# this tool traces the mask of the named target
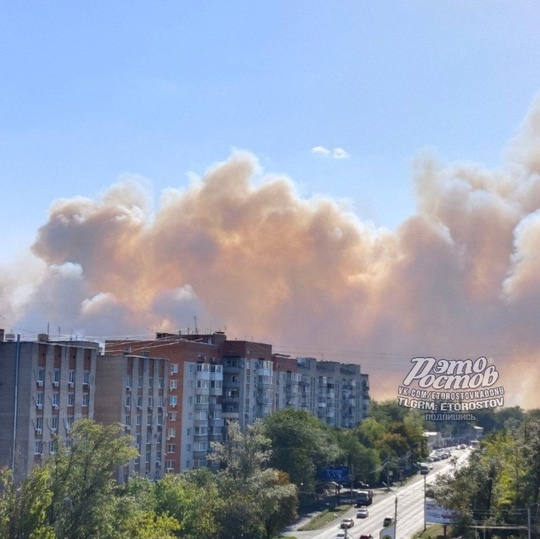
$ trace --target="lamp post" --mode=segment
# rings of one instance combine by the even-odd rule
[[[423,476],[424,484],[424,505],[423,509],[424,527],[424,531],[426,531],[426,525],[427,527],[426,520],[426,494],[427,496],[426,489],[426,475]]]
[[[384,483],[382,484],[385,485],[387,489],[393,493],[395,498],[394,519],[394,538],[397,539],[397,525],[398,505],[398,494],[388,485]]]

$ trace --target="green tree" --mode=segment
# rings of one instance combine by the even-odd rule
[[[58,451],[47,460],[45,466],[50,470],[51,478],[52,501],[49,507],[49,521],[54,525],[58,535],[72,539],[111,536],[117,526],[116,517],[117,501],[114,496],[117,487],[115,475],[121,465],[125,464],[138,455],[137,450],[131,446],[131,439],[123,434],[123,426],[119,424],[103,425],[83,418],[72,426],[70,447],[58,442]]]
[[[217,518],[221,528],[218,536],[225,539],[230,537],[256,539],[265,537],[274,532],[276,526],[285,524],[295,516],[297,502],[295,486],[289,483],[286,475],[280,475],[278,471],[267,466],[271,456],[270,439],[266,437],[261,423],[256,423],[247,427],[243,432],[235,421],[228,425],[226,442],[212,444],[213,453],[212,458],[220,463],[221,469],[217,475],[218,490],[221,498],[227,502],[217,507]]]
[[[333,463],[338,459],[340,452],[335,433],[330,428],[308,412],[301,410],[285,409],[273,413],[264,419],[264,433],[271,439],[272,455],[270,462],[273,467],[287,473],[293,483],[297,485],[303,493],[314,493],[317,481],[317,472],[326,466]]]
[[[172,516],[155,513],[155,496],[151,482],[135,481],[131,487],[120,487],[113,478],[119,469],[137,455],[137,451],[131,446],[131,439],[123,434],[123,427],[119,425],[101,425],[89,420],[80,420],[73,425],[69,447],[57,439],[57,453],[47,458],[43,466],[36,466],[20,485],[14,485],[8,471],[1,473],[4,487],[0,496],[0,537],[8,539],[88,539],[98,537],[102,539],[128,539],[172,538],[179,524]]]
[[[221,506],[227,502],[221,498],[218,489],[217,476],[206,468],[186,472],[180,475],[176,474],[167,474],[160,480],[155,483],[155,494],[157,499],[156,512],[172,516],[179,522],[181,536],[186,539],[214,539],[219,533],[219,523],[216,518]]]

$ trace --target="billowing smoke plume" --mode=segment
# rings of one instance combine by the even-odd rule
[[[58,200],[52,205],[49,220],[39,231],[32,251],[45,266],[39,278],[19,285],[13,275],[0,274],[0,297],[14,326],[42,330],[49,321],[64,331],[90,335],[114,335],[143,334],[186,327],[197,317],[200,331],[225,329],[230,338],[252,339],[274,344],[274,350],[362,364],[371,377],[372,395],[376,398],[395,396],[397,386],[409,370],[411,357],[424,356],[452,359],[492,357],[506,391],[506,403],[540,407],[540,395],[534,386],[540,370],[540,101],[533,105],[519,134],[510,144],[503,165],[495,171],[472,164],[442,164],[430,156],[416,159],[417,212],[393,232],[367,225],[331,199],[301,199],[287,177],[262,177],[254,156],[237,152],[187,189],[171,189],[164,193],[155,213],[146,184],[133,180],[114,186],[100,199]]]

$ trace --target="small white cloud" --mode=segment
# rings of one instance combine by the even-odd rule
[[[342,148],[335,148],[332,154],[333,158],[338,159],[345,159],[350,157],[349,153]]]
[[[316,146],[311,149],[311,152],[317,154],[324,156],[329,156],[331,153],[331,151],[323,146]]]
[[[331,150],[323,146],[316,146],[311,149],[312,153],[320,155],[324,157],[331,157],[335,159],[345,159],[350,157],[348,152],[342,148],[337,147]]]

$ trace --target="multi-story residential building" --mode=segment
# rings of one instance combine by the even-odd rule
[[[271,413],[273,406],[274,383],[273,378],[272,345],[248,341],[226,340],[223,346],[223,366],[224,370],[223,387],[223,417],[227,420],[237,420],[242,428]]]
[[[273,409],[274,411],[287,408],[302,409],[302,376],[298,371],[297,359],[283,354],[273,354],[274,384],[274,398]]]
[[[40,464],[44,458],[56,451],[56,436],[68,443],[68,435],[73,422],[82,418],[94,419],[95,376],[99,344],[80,341],[50,341],[47,335],[41,334],[36,341],[21,341],[20,337],[0,331],[0,453],[0,466],[7,465],[13,469],[16,481],[22,479],[36,464]]]
[[[306,410],[331,426],[347,428],[356,426],[367,416],[369,407],[369,390],[368,375],[361,373],[360,365],[326,361],[318,361],[313,358],[299,358],[293,359],[283,355],[274,355],[274,363],[276,372],[275,383],[275,409],[288,408],[294,408]]]
[[[155,479],[161,478],[165,472],[166,428],[169,364],[168,359],[151,357],[148,352],[138,355],[132,354],[130,348],[125,348],[122,354],[100,356],[97,363],[96,374],[96,385],[95,420],[103,424],[120,423],[124,424],[126,433],[133,437],[133,443],[139,452],[139,457],[133,460],[118,473],[118,481],[125,482],[130,475],[136,474]]]
[[[221,399],[223,388],[223,369],[221,359],[221,346],[226,336],[220,332],[209,336],[180,335],[161,333],[153,340],[125,341],[106,341],[106,353],[117,354],[129,349],[131,353],[141,355],[146,354],[168,358],[167,414],[164,427],[165,463],[164,471],[178,473],[185,470],[206,466],[211,442],[223,440],[223,423]]]

